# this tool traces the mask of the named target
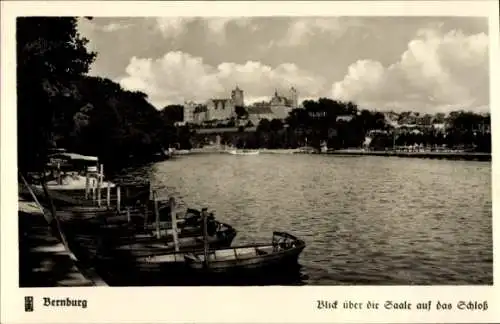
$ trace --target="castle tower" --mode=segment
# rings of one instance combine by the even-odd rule
[[[239,88],[237,85],[236,87],[231,93],[231,98],[234,104],[234,106],[244,106],[244,95],[243,90],[239,89]]]
[[[296,89],[292,86],[289,93],[288,99],[291,101],[293,109],[298,107],[298,93]]]
[[[193,122],[194,120],[194,112],[195,106],[193,102],[189,101],[185,101],[184,104],[184,122]]]

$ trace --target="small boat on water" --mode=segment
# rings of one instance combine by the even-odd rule
[[[56,211],[58,218],[66,227],[76,227],[80,232],[100,230],[118,231],[128,229],[145,230],[172,229],[172,223],[171,208],[165,205],[159,210],[157,218],[153,211],[139,208],[132,209],[128,209],[120,211],[109,209],[105,207],[79,207],[75,206]],[[201,212],[195,209],[189,208],[183,212],[176,212],[176,217],[177,227],[184,231],[189,231],[195,228],[200,234],[202,221],[201,216]],[[215,220],[213,212],[208,217]],[[207,210],[204,207],[202,211]]]
[[[126,237],[123,241],[110,240],[104,239],[102,246],[97,252],[102,257],[106,256],[111,257],[136,257],[152,255],[158,255],[171,252],[175,252],[175,243],[170,237],[158,238],[146,234],[142,236],[138,235],[131,237],[128,241]],[[224,224],[226,227],[207,237],[208,245],[212,248],[224,248],[230,246],[236,235],[236,231],[228,225]],[[190,251],[203,248],[205,243],[203,236],[199,236],[178,237],[178,251]]]
[[[173,154],[174,155],[188,155],[192,153],[191,150],[181,149],[177,150],[175,150]]]
[[[244,149],[240,150],[236,149],[231,150],[227,151],[229,154],[236,155],[259,155],[260,152],[257,150],[250,150]]]
[[[300,254],[305,246],[304,242],[287,233],[274,231],[272,243],[229,247],[213,247],[208,245],[204,248],[184,248],[178,251],[170,251],[162,253],[125,253],[108,257],[99,256],[97,267],[100,271],[108,275],[111,281],[121,282],[117,285],[133,285],[134,279],[138,285],[143,285],[147,282],[153,284],[182,285],[180,286],[204,284],[213,285],[230,285],[236,281],[237,285],[265,282],[267,277],[272,278],[266,284],[271,284],[279,278],[284,278],[297,275],[297,271],[300,267],[297,261]],[[207,263],[203,262],[204,255],[209,255]]]
[[[66,222],[62,221],[62,228],[74,238],[74,243],[78,246],[89,251],[90,259],[99,254],[110,256],[125,256],[163,253],[181,248],[191,249],[204,246],[204,233],[197,216],[196,210],[190,209],[186,212],[186,218],[177,220],[177,213],[175,205],[175,199],[171,198],[169,202],[169,209],[172,218],[170,224],[165,222],[166,228],[161,228],[158,215],[156,213],[156,222],[151,224],[139,223],[125,223],[105,224],[95,220],[93,225],[85,225],[85,220]],[[209,246],[218,247],[226,247],[230,245],[236,235],[236,231],[232,226],[216,221],[215,217],[204,208],[202,212],[207,220],[207,238]]]
[[[232,273],[232,274],[249,271],[263,270],[269,268],[280,268],[292,265],[296,265],[300,254],[305,247],[305,242],[288,233],[274,231],[271,244],[264,244],[241,246],[237,246],[219,249],[210,249],[207,251],[187,253],[185,256],[187,267],[198,272],[215,274],[218,273]]]
[[[102,240],[108,246],[124,245],[136,243],[162,242],[161,243],[173,242],[174,232],[173,228],[156,230],[152,229],[139,229],[137,230],[125,228],[121,228],[110,230],[106,228],[99,233]],[[218,244],[228,247],[236,235],[236,230],[230,225],[213,220],[210,224],[209,239],[211,243]],[[192,226],[176,229],[180,246],[187,246],[194,245],[189,242],[194,241],[203,243],[203,235],[201,227]],[[81,236],[86,234],[79,234]]]

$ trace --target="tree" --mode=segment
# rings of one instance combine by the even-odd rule
[[[248,116],[248,113],[246,109],[242,106],[235,106],[235,112],[237,116],[238,119],[240,119],[244,117]]]
[[[49,143],[52,139],[54,130],[58,128],[57,122],[71,120],[68,116],[66,109],[71,100],[75,96],[74,81],[87,72],[95,57],[95,53],[89,52],[85,46],[88,41],[77,33],[77,19],[68,17],[18,17],[16,23],[17,51],[18,145],[18,166],[20,170],[29,170],[38,169],[44,164]]]
[[[284,126],[283,122],[279,119],[272,119],[269,125],[270,130],[274,132],[277,132],[282,130]]]
[[[184,115],[184,107],[181,105],[166,105],[161,111],[162,118],[163,118],[166,123],[172,123],[183,121],[185,116]]]
[[[267,119],[263,119],[261,120],[260,120],[258,125],[257,128],[257,132],[269,132],[270,130],[270,121]]]

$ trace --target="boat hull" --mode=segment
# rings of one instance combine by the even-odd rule
[[[305,247],[305,242],[288,233],[275,231],[273,234],[273,241],[269,244],[265,244],[242,246],[238,246],[222,249],[212,249],[202,253],[194,253],[186,254],[186,265],[193,271],[207,275],[228,275],[235,276],[242,275],[247,276],[251,273],[258,273],[267,271],[282,270],[298,264],[298,258]]]
[[[289,267],[297,264],[300,253],[304,250],[304,246],[281,252],[270,253],[266,255],[255,255],[251,257],[242,257],[223,260],[212,260],[206,264],[202,262],[187,262],[188,266],[193,270],[200,273],[219,275],[230,274],[234,275],[239,274],[245,274],[251,272],[264,272],[270,270],[276,270]],[[228,252],[234,249],[227,249]],[[216,251],[221,253],[222,250]]]
[[[248,155],[246,156],[255,155],[259,155],[259,151],[243,151],[235,150],[231,150],[226,152],[230,153],[228,154],[235,155]]]
[[[175,251],[175,246],[171,236],[164,237],[159,239],[150,234],[141,234],[133,233],[128,237],[115,237],[101,233],[88,234],[73,230],[69,230],[63,226],[62,227],[68,238],[69,243],[73,252],[84,262],[89,263],[93,263],[98,257],[117,260],[124,260],[151,255],[159,255],[167,253],[171,253]],[[237,233],[232,227],[227,227],[225,230],[218,232],[214,235],[210,236],[208,242],[210,248],[224,248],[230,246]],[[181,251],[190,251],[198,248],[202,248],[204,244],[202,236],[186,234],[179,236],[179,245]]]

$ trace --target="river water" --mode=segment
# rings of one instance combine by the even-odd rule
[[[492,284],[493,277],[491,162],[433,160],[366,156],[353,157],[310,155],[263,154],[255,156],[237,156],[226,154],[187,155],[134,170],[133,174],[150,179],[163,198],[173,196],[185,206],[196,208],[207,207],[215,212],[217,218],[234,226],[239,232],[233,244],[269,241],[273,230],[287,231],[303,239],[307,245],[299,260],[301,266],[299,284],[322,285],[386,284],[416,285],[445,284]]]

